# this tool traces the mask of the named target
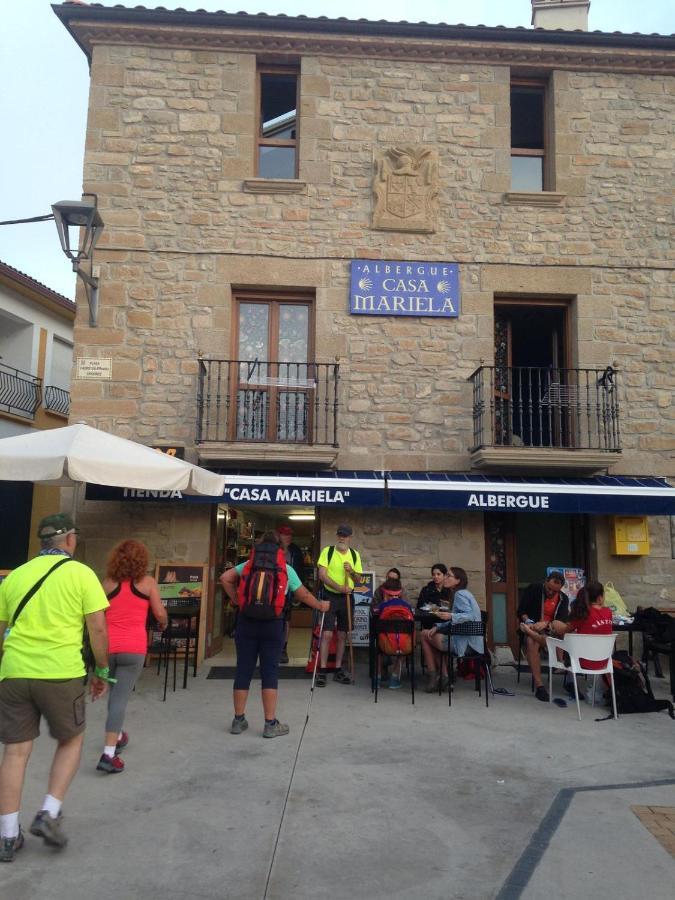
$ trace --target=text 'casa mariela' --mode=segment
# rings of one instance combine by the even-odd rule
[[[459,277],[459,268],[457,264],[424,262],[354,260],[351,265],[350,310],[351,314],[372,315],[446,317],[458,317],[460,308]]]

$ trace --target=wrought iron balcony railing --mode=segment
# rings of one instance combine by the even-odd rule
[[[64,389],[50,385],[45,387],[44,405],[45,409],[62,415],[68,417],[70,406],[70,392]]]
[[[0,362],[0,408],[9,413],[33,419],[41,401],[41,379],[26,372]]]
[[[481,366],[470,376],[473,386],[473,418],[474,434],[472,452],[481,448],[505,446],[512,447],[594,450],[621,452],[617,381],[618,373],[610,365],[604,369],[570,369],[525,367]]]
[[[304,363],[243,360],[199,359],[196,442],[262,442],[338,446],[338,395],[339,363]]]

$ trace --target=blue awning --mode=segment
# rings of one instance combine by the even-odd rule
[[[156,491],[113,488],[87,484],[86,499],[97,500],[140,501],[148,502],[225,503],[249,505],[276,505],[342,507],[366,507],[383,506],[385,499],[385,481],[383,472],[373,471],[319,471],[297,472],[261,471],[234,471],[220,470],[226,477],[226,486],[222,496],[183,495],[180,491]]]
[[[389,506],[396,508],[448,510],[532,512],[644,515],[675,515],[675,489],[665,479],[652,477],[602,476],[583,478],[531,478],[507,476],[492,476],[473,473],[420,473],[390,472],[387,476]]]

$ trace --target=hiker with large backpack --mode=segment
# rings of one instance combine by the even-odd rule
[[[320,612],[327,612],[330,603],[316,599],[303,585],[295,569],[286,563],[283,549],[275,532],[266,532],[252,550],[248,561],[224,572],[219,578],[225,592],[238,611],[235,639],[237,662],[233,691],[234,715],[229,733],[241,735],[248,727],[245,713],[251,680],[258,660],[260,669],[262,702],[265,718],[263,737],[271,738],[288,734],[289,726],[280,722],[276,717],[279,663],[284,641],[284,614],[291,597]]]
[[[400,579],[400,572],[396,567],[387,571],[386,580],[375,591],[371,608],[373,618],[382,621],[398,619],[414,622],[414,611],[409,603]],[[389,689],[399,689],[401,685],[402,664],[403,658],[413,652],[413,635],[384,632],[378,636],[379,649],[384,658],[381,665],[380,684],[387,682]]]
[[[330,603],[330,611],[325,618],[324,629],[320,649],[320,671],[316,681],[316,687],[326,687],[329,647],[336,627],[338,633],[336,646],[335,669],[333,680],[342,684],[351,684],[353,676],[353,659],[351,677],[341,669],[347,636],[351,629],[353,614],[353,591],[355,583],[361,583],[363,570],[359,553],[350,546],[353,530],[349,524],[342,524],[337,527],[335,544],[322,549],[317,563],[324,596]]]

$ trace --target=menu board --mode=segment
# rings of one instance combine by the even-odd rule
[[[563,588],[564,593],[568,596],[570,602],[575,600],[578,592],[581,588],[585,586],[586,580],[584,570],[580,568],[575,568],[560,566],[550,566],[546,571],[548,576],[555,571],[560,572],[565,578],[565,582]]]
[[[205,570],[203,564],[195,564],[167,561],[169,562],[158,562],[156,566],[156,579],[161,600],[164,605],[173,605],[176,601],[180,601],[180,605],[190,605],[190,601],[196,605],[200,605],[205,579]],[[152,648],[158,646],[161,636],[161,632],[154,632],[152,636]],[[185,639],[177,639],[175,643],[178,649],[185,650]],[[191,639],[191,651],[196,637],[194,635]]]
[[[370,609],[374,594],[375,586],[375,572],[364,572],[361,584],[355,586],[353,593],[355,603],[353,620],[352,641],[353,646],[369,646],[369,621]]]

